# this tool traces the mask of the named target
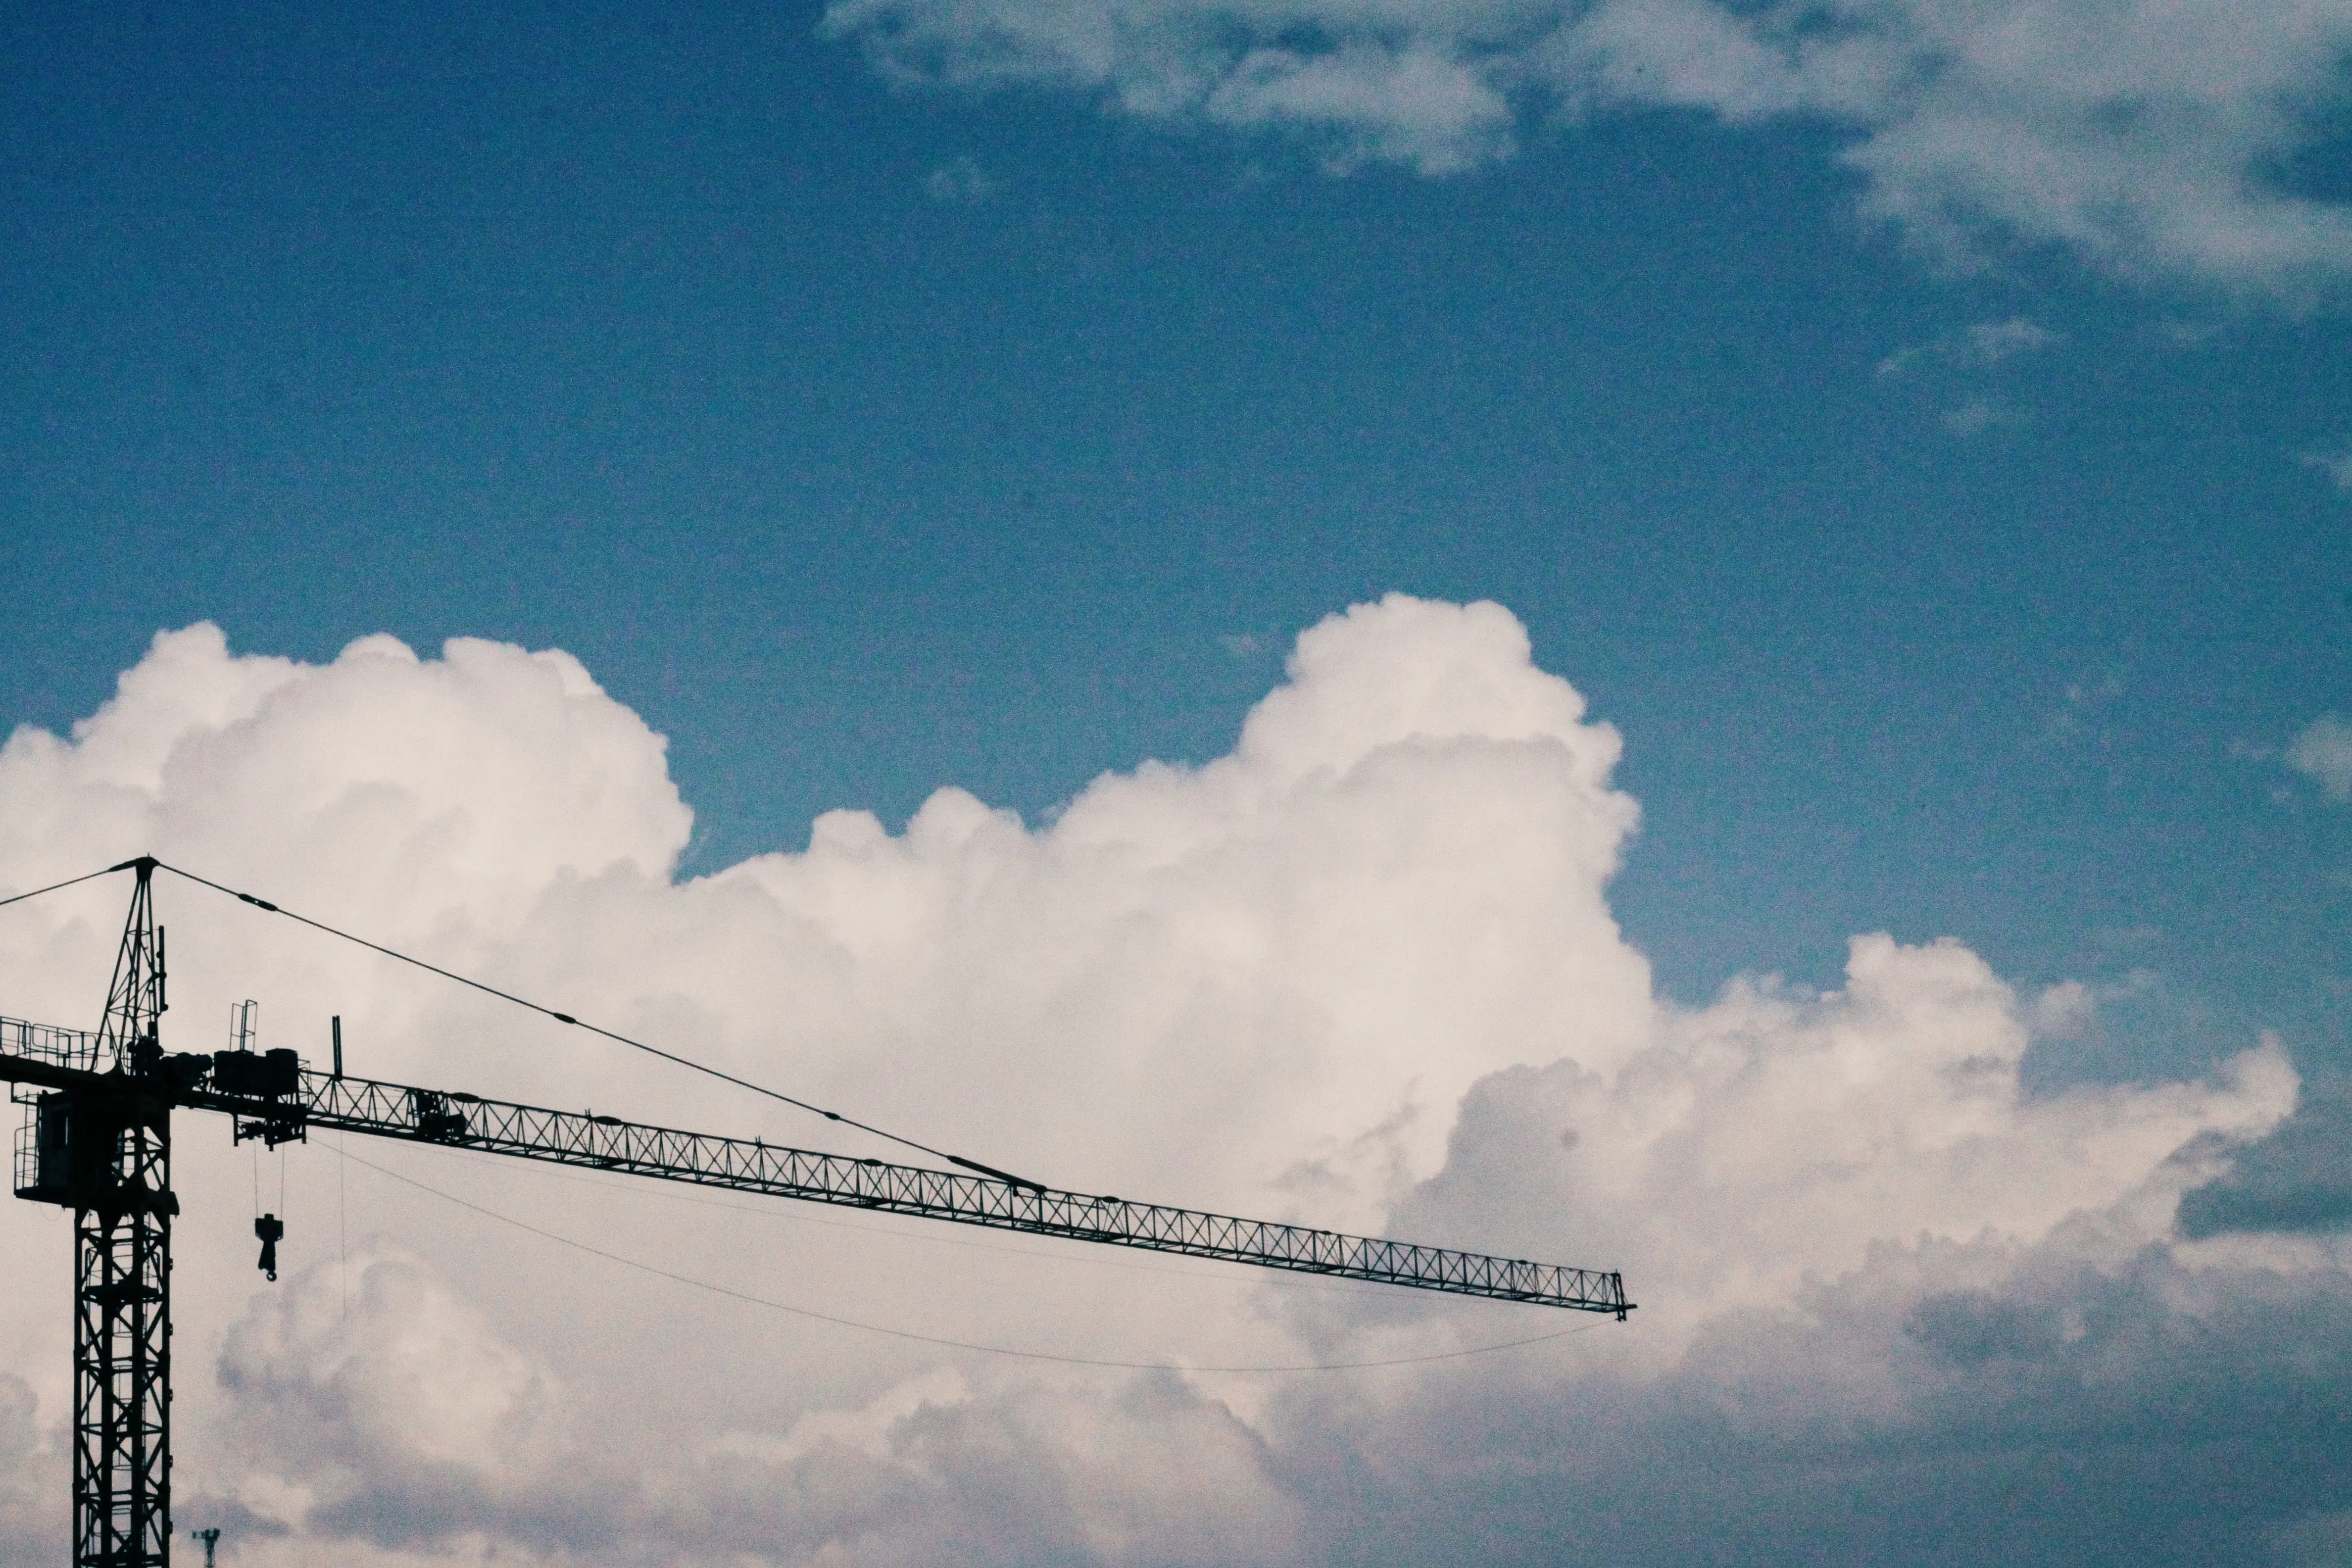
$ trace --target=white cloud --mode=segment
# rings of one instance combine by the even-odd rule
[[[1973,437],[1997,425],[2011,422],[2014,416],[1983,398],[1970,400],[1946,412],[1941,418],[1941,423],[1951,434],[1964,438]]]
[[[2295,1078],[2274,1046],[2241,1056],[2218,1085],[2146,1090],[2080,1089],[2036,1100],[2019,1089],[2030,1015],[1977,956],[1949,942],[1909,949],[1878,935],[1855,940],[1843,991],[1816,997],[1740,982],[1706,1010],[1663,1018],[1654,1045],[1612,1074],[1570,1063],[1515,1069],[1474,1089],[1447,1172],[1403,1211],[1469,1198],[1465,1213],[1525,1249],[1549,1229],[1597,1237],[1605,1255],[1638,1259],[1654,1331],[1669,1323],[1693,1331],[1727,1310],[1785,1308],[1810,1280],[1833,1279],[1867,1267],[1874,1248],[1922,1236],[2041,1239],[2077,1213],[2104,1213],[2149,1240],[2162,1235],[2179,1189],[2211,1173],[2168,1160],[2201,1133],[2248,1139],[2269,1131],[2294,1105]],[[1528,1127],[1557,1131],[1538,1160],[1516,1133]]]
[[[948,205],[978,205],[989,200],[996,192],[997,184],[994,179],[970,156],[961,155],[933,171],[925,181],[925,191],[933,201]]]
[[[255,1302],[228,1335],[218,1363],[222,1381],[280,1450],[358,1468],[444,1469],[499,1479],[549,1468],[560,1457],[547,1429],[559,1391],[550,1373],[497,1339],[479,1312],[409,1257],[367,1248],[357,1260],[312,1267],[283,1291]]]
[[[881,68],[901,79],[976,86],[1012,81],[1060,83],[1144,117],[1292,127],[1333,147],[1340,161],[1381,157],[1440,173],[1509,153],[1515,124],[1547,104],[1576,112],[1609,107],[1691,106],[1741,124],[1791,118],[1825,121],[1846,132],[1845,160],[1870,178],[1866,205],[1926,239],[1966,254],[1991,234],[2066,245],[2106,268],[2293,291],[2352,265],[2352,211],[2278,186],[2265,171],[2315,142],[2344,90],[2339,70],[2352,44],[2352,6],[2342,0],[1128,0],[1095,6],[1058,0],[833,0],[828,34],[860,40]]]
[[[2305,466],[2316,468],[2326,473],[2339,489],[2352,492],[2352,443],[2347,443],[2337,450],[2305,453],[2303,459]]]
[[[2337,802],[2352,800],[2352,724],[2332,713],[2314,721],[2290,742],[2284,755],[2287,765],[2315,780],[2327,797]]]
[[[1203,100],[1202,110],[1211,119],[1237,126],[1304,123],[1328,128],[1339,135],[1335,162],[1342,167],[1360,159],[1385,159],[1414,164],[1426,174],[1452,173],[1510,151],[1512,113],[1501,89],[1479,71],[1429,46],[1410,46],[1393,50],[1369,44],[1352,44],[1327,53],[1306,53],[1274,47],[1256,48],[1241,58]]]
[[[1964,330],[1925,344],[1905,347],[1885,357],[1877,367],[1880,375],[1897,375],[1921,361],[1940,362],[1964,369],[1986,369],[2022,354],[2038,352],[2065,342],[2064,336],[2021,316],[2001,321],[1972,323]]]
[[[232,1522],[244,1564],[1038,1563],[1387,1562],[1555,1561],[1598,1540],[1644,1562],[1770,1558],[1769,1520],[1811,1521],[1863,1556],[1853,1521],[1948,1517],[2018,1445],[2231,1426],[2291,1380],[2308,1400],[2352,1390],[2345,1247],[2326,1235],[2176,1237],[2174,1210],[2294,1109],[2295,1075],[2268,1043],[2202,1082],[2024,1091],[2020,1068],[2033,1032],[2088,1028],[2098,998],[2060,986],[2028,1005],[1964,946],[1861,936],[1836,991],[1742,980],[1697,1010],[1660,1004],[1604,897],[1638,813],[1611,781],[1620,745],[1500,608],[1388,599],[1311,628],[1227,758],[1103,777],[1041,829],[944,789],[896,837],[857,811],[821,817],[808,847],[672,884],[688,826],[655,736],[563,656],[459,642],[431,661],[373,638],[325,668],[234,657],[211,627],[168,635],[69,741],[24,730],[0,750],[0,869],[29,887],[146,849],[522,993],[1050,1182],[1625,1270],[1636,1321],[1502,1355],[1342,1375],[1272,1378],[1096,1372],[921,1347],[774,1314],[589,1258],[338,1159],[326,1140],[259,1161],[192,1114],[178,1141],[182,1522]],[[1128,1360],[1255,1364],[1423,1355],[1577,1325],[1528,1310],[794,1210],[396,1144],[352,1152],[536,1226],[768,1300],[973,1342]],[[208,1047],[225,1000],[259,995],[271,1043],[319,1050],[337,1012],[358,1072],[807,1142],[827,1132],[166,880],[177,1047]],[[36,1489],[61,1510],[53,1455],[66,1367],[67,1230],[46,1210],[1,1206],[0,1388],[30,1387],[37,1418],[0,1402],[0,1521]],[[72,1022],[91,1013],[111,956],[121,889],[105,882],[11,908],[0,921],[0,1012]],[[2256,1473],[2246,1534],[2322,1529],[2352,1496],[2281,1482],[2305,1434],[2247,1425],[2233,1462]],[[2137,1469],[2058,1499],[2021,1481],[2024,1514],[2096,1516],[2121,1539],[2156,1531]],[[253,1275],[247,1191],[290,1210],[284,1284]],[[1874,1479],[1840,1470],[1858,1450],[1890,1458]]]
[[[1995,364],[2020,354],[2040,351],[2062,341],[2062,336],[2022,317],[2004,321],[1974,323],[1965,334],[1969,363],[1983,365]]]

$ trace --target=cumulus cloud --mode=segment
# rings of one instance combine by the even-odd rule
[[[2326,1541],[2352,1498],[2341,1463],[2352,1297],[2343,1237],[2264,1220],[2265,1150],[2327,1141],[2275,1043],[2258,1043],[2198,1082],[2025,1089],[2036,1031],[2088,1027],[2098,1000],[2077,986],[2025,999],[1960,943],[1861,935],[1832,991],[1744,978],[1697,1009],[1661,1003],[1605,896],[1640,815],[1612,780],[1621,744],[1501,608],[1393,598],[1311,627],[1226,757],[1104,776],[1043,827],[944,788],[898,833],[853,809],[820,817],[805,847],[674,881],[690,824],[655,735],[565,656],[461,640],[430,660],[372,637],[321,668],[235,655],[213,627],[168,634],[68,738],[23,729],[0,750],[0,876],[30,887],[147,849],[467,973],[1052,1183],[1624,1270],[1635,1320],[1516,1351],[1343,1373],[1267,1376],[1065,1367],[872,1336],[751,1306],[744,1296],[1003,1349],[1205,1366],[1395,1361],[1580,1326],[1549,1313],[727,1199],[439,1150],[311,1144],[261,1157],[189,1115],[178,1143],[181,1516],[229,1528],[244,1563],[1262,1563],[1549,1562],[1595,1549],[1669,1563],[1805,1556],[2066,1561],[2088,1527],[2156,1562]],[[226,1001],[264,998],[265,1041],[318,1052],[337,1013],[357,1072],[786,1141],[831,1142],[816,1127],[165,881],[178,1047],[205,1048]],[[0,1209],[0,1511],[57,1490],[69,1237],[52,1213]],[[102,995],[121,890],[103,882],[5,910],[0,957],[9,1014],[75,1023]],[[284,1284],[252,1274],[247,1196],[289,1213]],[[563,1236],[739,1293],[715,1297],[563,1247]],[[2228,1434],[2221,1466],[2182,1432]]]
[[[2315,780],[2328,798],[2339,802],[2352,800],[2352,724],[2330,713],[2313,721],[2290,742],[2284,756],[2288,766]]]
[[[2184,1194],[2178,1223],[2184,1235],[2200,1238],[2236,1232],[2325,1233],[2352,1228],[2352,1172],[2347,1172],[2342,1151],[2352,1139],[2352,1096],[2340,1085],[2307,1099],[2273,1136],[2235,1162],[2228,1173]]]
[[[321,1267],[294,1284],[313,1307],[290,1315],[263,1305],[233,1330],[223,1366],[235,1392],[240,1497],[205,1497],[193,1505],[251,1521],[246,1562],[314,1563],[320,1546],[401,1560],[460,1545],[547,1561],[1032,1564],[1039,1562],[1212,1564],[1288,1557],[1298,1511],[1276,1485],[1265,1444],[1229,1412],[1169,1375],[1109,1391],[933,1372],[887,1388],[859,1406],[804,1415],[782,1431],[715,1429],[665,1451],[630,1443],[596,1412],[566,1398],[551,1375],[409,1259],[371,1260],[370,1289],[389,1296],[346,1321],[331,1315],[334,1284]],[[403,1297],[425,1308],[422,1323],[402,1311]]]
[[[2352,259],[2352,211],[2299,193],[2276,173],[2325,137],[2352,43],[2352,6],[2340,0],[1124,0],[1110,5],[1057,0],[832,0],[824,26],[831,36],[859,40],[881,69],[902,80],[978,86],[1006,82],[1057,83],[1136,115],[1242,126],[1284,125],[1318,141],[1342,163],[1370,156],[1443,174],[1510,153],[1517,125],[1539,114],[1664,106],[1697,108],[1738,125],[1801,118],[1843,130],[1845,161],[1868,177],[1867,206],[1931,242],[1968,253],[1991,232],[2067,246],[2108,268],[2286,289],[2341,272]]]

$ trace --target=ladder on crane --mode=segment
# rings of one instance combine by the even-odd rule
[[[319,1128],[444,1145],[703,1185],[1184,1256],[1626,1318],[1631,1310],[1619,1273],[1530,1262],[1054,1189],[947,1155],[964,1171],[949,1172],[803,1150],[356,1078],[309,1069],[292,1050],[165,1053],[159,1033],[167,996],[163,930],[153,921],[152,856],[116,866],[137,876],[103,1023],[92,1033],[0,1018],[0,1076],[29,1111],[15,1149],[15,1195],[76,1211],[73,1568],[168,1568],[170,1539],[170,1229],[180,1205],[170,1179],[171,1112],[183,1108],[229,1116],[235,1139],[277,1146]],[[256,1225],[274,1279],[274,1219]]]

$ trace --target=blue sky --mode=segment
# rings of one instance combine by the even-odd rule
[[[1558,1561],[1570,1476],[1626,1554],[1801,1561],[1810,1541],[1905,1552],[2014,1506],[2042,1560],[2336,1561],[2352,1534],[2352,8],[2344,0],[847,0],[785,6],[0,5],[0,720],[65,733],[112,695],[159,632],[209,621],[238,653],[326,664],[356,637],[471,637],[572,654],[667,744],[668,776],[695,815],[684,871],[756,884],[813,931],[825,853],[802,851],[819,813],[868,807],[897,833],[940,785],[1024,814],[1098,821],[1147,758],[1204,764],[1234,748],[1301,632],[1349,606],[1402,594],[1498,604],[1626,743],[1616,783],[1642,818],[1606,903],[1674,1012],[1660,1038],[1776,1042],[1793,1060],[1845,1025],[1849,940],[1958,938],[2030,1009],[2045,986],[2080,981],[2095,1006],[2035,1017],[2000,1145],[2021,1190],[1938,1210],[1975,1170],[1853,1156],[1857,1200],[1778,1204],[1778,1168],[1680,1208],[1678,1167],[1644,1190],[1662,1219],[1573,1209],[1590,1235],[1692,1283],[1658,1362],[1615,1371],[1449,1370],[1407,1399],[1412,1419],[1294,1387],[1245,1411],[1300,1562],[1375,1555],[1382,1531],[1432,1563],[1482,1518],[1497,1560]],[[635,730],[603,711],[602,749],[537,753],[461,704],[428,710],[483,756],[481,819],[526,840],[509,888],[434,863],[452,908],[501,909],[557,881],[553,831],[663,862],[667,786]],[[401,1287],[553,1386],[734,1408],[767,1398],[626,1332],[538,1318],[488,1242],[442,1243],[428,1206],[378,1212]],[[1472,1022],[1434,1104],[1457,1172],[1522,1140],[1518,1101],[1591,1126],[1565,1046],[1507,1054]],[[320,733],[423,801],[466,787],[368,750],[396,677],[354,659],[252,720],[251,756],[302,776]],[[1407,605],[1318,632],[1330,653],[1288,690],[1352,692],[1393,642],[1555,692],[1490,633]],[[950,1131],[994,1084],[867,1070],[912,1036],[840,1023],[822,1091]],[[1540,1216],[1571,1211],[1495,1154],[1482,1190],[1433,1179],[1397,1215],[1548,1246]],[[1683,1275],[1694,1237],[1778,1225],[1875,1249],[1744,1297],[1747,1262]],[[2105,1111],[2147,1141],[2147,1181],[2207,1182],[2126,1265],[2064,1228],[2138,1212],[2105,1151]],[[707,952],[767,976],[746,925],[685,889],[625,907],[680,973]],[[1946,950],[1890,959],[1884,991],[1958,997],[1927,1046],[1969,1068],[1999,1007]],[[2233,1168],[2168,1164],[2281,1117],[2275,1077],[2183,1086],[2275,1034],[2305,1109]],[[186,738],[154,695],[248,679],[196,645],[158,654],[116,730]],[[1154,1384],[1124,1405],[1159,1453],[1213,1450],[1231,1411]],[[1806,1380],[1824,1367],[1894,1368],[1922,1405],[1884,1430]],[[887,1417],[880,1352],[851,1373],[818,1341],[781,1386]],[[1011,914],[940,970],[1025,975],[1063,955]],[[173,828],[275,818],[198,767]],[[986,1341],[1025,1331],[1018,1288],[935,1307]],[[1921,1090],[1803,1125],[1925,1124],[1951,1107]],[[206,1347],[230,1371],[300,1336],[264,1314]],[[478,651],[427,670],[522,689],[546,668]],[[111,781],[57,785],[97,864]],[[1535,1479],[1447,1471],[1442,1438],[1517,1455]],[[404,885],[350,839],[355,887],[404,921]],[[1716,1001],[1738,974],[1780,973],[1828,998]],[[1722,1489],[1660,1502],[1652,1478],[1697,1452]],[[614,966],[581,937],[551,972],[594,997]],[[1194,1177],[1189,1152],[1111,1166],[1120,1189]],[[1027,1019],[1071,1053],[1006,1070],[1061,1084],[1084,1018]],[[909,834],[908,859],[961,889],[967,848]],[[1505,768],[1462,764],[1461,799],[1523,807]],[[249,849],[314,902],[340,896],[280,844]],[[541,971],[488,937],[450,962]],[[1200,1142],[1138,1108],[1139,1148]],[[2082,1082],[2160,1084],[2145,1098],[2065,1097]],[[190,1287],[225,1321],[246,1279]],[[490,1537],[530,1545],[539,1493]],[[2218,1468],[2178,1429],[2243,1439]]]
[[[2347,1066],[2345,813],[2263,756],[2351,697],[2352,496],[2312,461],[2352,442],[2346,327],[2331,279],[2290,297],[2229,276],[2139,275],[1987,226],[1960,262],[1864,206],[1837,123],[1801,118],[1736,128],[1686,106],[1530,116],[1512,157],[1436,175],[1374,157],[1338,173],[1313,135],[1128,116],[1054,84],[893,85],[807,8],[276,8],[111,17],[20,5],[6,13],[0,485],[14,610],[1,628],[9,716],[55,727],[89,711],[155,629],[214,618],[239,647],[319,658],[378,628],[429,647],[456,633],[567,647],[671,741],[704,868],[800,841],[819,809],[868,804],[895,820],[947,781],[1036,816],[1105,769],[1219,753],[1300,626],[1384,590],[1503,601],[1630,742],[1624,780],[1648,813],[1618,907],[1673,991],[1696,998],[1746,968],[1826,979],[1853,930],[1960,935],[2022,975],[2122,983],[2143,971],[2150,1048],[2204,1058],[2274,1026],[2314,1067]],[[2323,197],[2346,177],[2325,139],[2298,152],[2297,179]]]

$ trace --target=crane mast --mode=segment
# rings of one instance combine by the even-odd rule
[[[165,1568],[170,1544],[170,1228],[179,1206],[170,1179],[171,1094],[155,1071],[161,1061],[160,1018],[166,1006],[163,934],[152,920],[152,860],[142,860],[101,1028],[93,1035],[9,1021],[0,1024],[0,1060],[23,1060],[68,1076],[71,1086],[37,1096],[16,1144],[16,1195],[75,1210],[75,1400],[72,1445],[73,1547],[76,1568]]]
[[[292,1050],[166,1054],[159,1022],[166,1005],[163,929],[153,923],[151,857],[124,864],[138,876],[104,1020],[95,1034],[0,1018],[0,1073],[30,1112],[16,1141],[15,1194],[76,1210],[74,1568],[168,1568],[170,1537],[170,1225],[180,1205],[170,1184],[170,1113],[181,1107],[228,1115],[235,1141],[299,1142],[314,1128],[416,1142],[755,1194],[1416,1289],[1613,1315],[1621,1322],[1631,1310],[1619,1273],[1531,1262],[1055,1189],[1004,1175],[956,1173],[815,1152],[356,1078],[306,1068]],[[268,1255],[278,1237],[258,1225]]]

